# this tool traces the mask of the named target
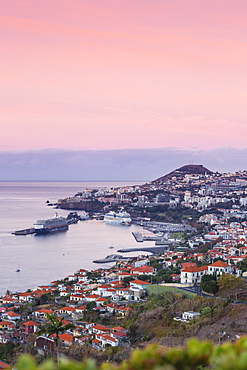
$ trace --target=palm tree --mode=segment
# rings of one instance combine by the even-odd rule
[[[40,329],[36,332],[37,337],[38,336],[42,334],[55,335],[54,338],[54,344],[57,351],[57,361],[58,359],[58,353],[59,335],[75,327],[72,323],[63,324],[64,317],[59,317],[54,314],[47,314],[47,318],[49,321],[43,324]]]

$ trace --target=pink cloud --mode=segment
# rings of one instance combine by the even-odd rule
[[[0,149],[27,148],[121,148],[174,146],[187,147],[195,145],[204,148],[219,147],[219,142],[238,147],[245,147],[246,124],[246,101],[247,23],[244,15],[247,5],[242,0],[234,4],[223,1],[179,0],[130,1],[118,2],[111,0],[93,1],[61,0],[36,2],[15,0],[8,2],[0,1],[1,11],[0,22],[1,26],[0,41],[1,48],[0,69],[1,82],[0,91],[1,126]]]

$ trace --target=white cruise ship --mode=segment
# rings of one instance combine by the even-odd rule
[[[123,211],[122,213],[121,211],[117,213],[113,211],[108,212],[110,213],[105,214],[104,218],[104,222],[109,224],[122,225],[128,225],[128,227],[131,223],[131,218],[129,213]]]
[[[52,233],[60,231],[64,231],[68,230],[68,225],[67,220],[65,217],[59,216],[56,212],[55,217],[48,219],[40,219],[35,222],[34,226],[34,230],[36,234],[45,234]]]

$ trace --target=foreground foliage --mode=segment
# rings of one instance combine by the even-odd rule
[[[122,362],[120,366],[116,366],[108,362],[104,363],[99,367],[94,361],[90,359],[80,363],[63,360],[58,364],[51,361],[47,361],[42,365],[38,367],[30,356],[23,356],[19,361],[17,365],[17,370],[107,370],[138,370],[142,369],[155,370],[198,370],[205,367],[214,370],[242,370],[246,369],[247,359],[247,337],[243,337],[235,342],[228,342],[216,347],[210,342],[200,342],[196,339],[189,340],[184,348],[167,348],[156,345],[150,346],[143,350],[138,350],[134,351],[130,359]]]

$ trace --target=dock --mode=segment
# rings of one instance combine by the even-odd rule
[[[140,251],[141,252],[149,252],[153,254],[158,254],[164,252],[164,251],[173,249],[171,245],[165,244],[161,245],[163,246],[148,247],[144,247],[130,248],[125,248],[117,250],[117,252],[123,253],[136,252]]]
[[[30,228],[26,229],[18,230],[12,233],[12,234],[17,235],[26,235],[33,234],[35,233],[35,229],[33,228]]]
[[[137,242],[152,241],[153,241],[158,245],[164,244],[165,245],[170,245],[174,243],[172,242],[167,240],[162,237],[154,235],[143,235],[142,233],[138,232],[132,232],[132,234]]]
[[[143,242],[143,237],[142,233],[138,232],[132,232],[132,234],[137,242]]]
[[[94,260],[93,263],[107,263],[116,262],[120,260],[128,260],[131,258],[127,257],[123,257],[122,255],[116,254],[111,254],[113,255],[108,255],[106,258],[97,260]]]

